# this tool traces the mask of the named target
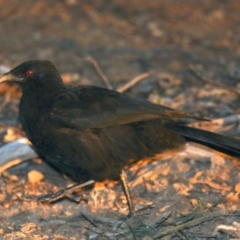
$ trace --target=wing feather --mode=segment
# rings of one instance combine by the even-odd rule
[[[67,127],[78,128],[101,128],[148,120],[159,119],[188,118],[199,120],[208,120],[203,118],[196,116],[161,105],[151,103],[147,101],[135,99],[115,91],[97,87],[89,86],[81,86],[78,88],[71,88],[63,93],[56,96],[51,113],[51,119],[62,124]]]

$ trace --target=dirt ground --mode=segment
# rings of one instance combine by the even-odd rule
[[[133,0],[129,1],[115,0],[66,0],[32,1],[0,0],[0,74],[28,59],[46,59],[52,61],[60,71],[66,83],[88,84],[106,87],[102,78],[93,64],[94,59],[109,80],[113,88],[117,89],[141,74],[148,73],[150,75],[125,93],[215,120],[211,123],[197,126],[234,137],[240,138],[239,118],[240,110],[240,1],[228,0],[205,0],[201,1],[183,0],[151,0],[145,1]],[[73,240],[88,239],[240,239],[240,210],[239,205],[240,183],[240,164],[238,160],[198,146],[189,144],[185,150],[171,155],[164,154],[156,161],[147,160],[133,166],[127,172],[134,201],[138,209],[148,205],[144,211],[140,211],[138,219],[133,221],[124,221],[120,227],[115,227],[127,213],[126,202],[121,187],[113,182],[100,183],[85,193],[88,200],[77,203],[66,198],[53,204],[45,204],[37,201],[38,197],[55,192],[74,183],[39,159],[34,159],[3,172],[0,178],[0,239],[69,239]],[[21,94],[17,86],[1,84],[0,89],[0,136],[2,145],[24,135],[18,123],[18,104]],[[44,178],[35,184],[30,180],[29,173],[34,170],[42,174]],[[219,124],[219,119],[225,119],[226,124]]]

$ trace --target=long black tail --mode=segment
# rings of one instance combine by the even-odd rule
[[[203,130],[190,127],[183,125],[174,124],[174,125],[169,126],[169,129],[180,134],[181,135],[186,138],[187,141],[195,142],[213,149],[231,156],[236,157],[240,159],[240,140],[215,133]]]

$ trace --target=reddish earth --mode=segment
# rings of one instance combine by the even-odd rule
[[[4,72],[5,67],[12,67],[28,59],[47,59],[52,61],[60,71],[66,83],[89,84],[105,86],[101,77],[87,57],[94,58],[115,89],[122,86],[133,78],[147,72],[151,75],[125,93],[213,119],[240,114],[240,30],[240,2],[232,0],[212,0],[208,1],[174,0],[125,1],[117,0],[84,1],[68,0],[35,1],[31,0],[17,1],[12,0],[6,1],[1,0],[0,5],[0,71]],[[174,154],[160,156],[158,161],[145,161],[132,167],[128,172],[131,190],[137,208],[152,203],[152,207],[140,212],[142,224],[136,221],[129,223],[129,228],[113,230],[113,226],[108,222],[117,220],[127,214],[124,196],[120,186],[110,182],[98,184],[92,190],[85,192],[89,202],[76,203],[65,199],[54,204],[42,204],[37,201],[38,196],[55,192],[72,183],[39,159],[31,160],[4,172],[0,179],[0,239],[89,239],[135,239],[143,239],[145,235],[156,240],[161,232],[168,231],[162,239],[219,239],[240,238],[240,213],[239,209],[240,177],[240,165],[238,160],[198,147]],[[17,106],[21,92],[14,86],[0,85],[1,120],[0,133],[2,146],[6,141],[4,137],[9,129],[13,129],[9,141],[23,136],[18,121],[18,110]],[[216,121],[202,127],[238,138],[240,133],[238,120],[226,126],[218,125]],[[43,173],[44,179],[34,184],[29,181],[28,174],[32,169]],[[169,210],[173,213],[167,220],[159,224],[153,223],[157,216],[161,216]],[[198,78],[189,69],[190,64],[202,74],[204,78]],[[178,225],[179,229],[169,230]],[[106,217],[99,220],[97,216]]]

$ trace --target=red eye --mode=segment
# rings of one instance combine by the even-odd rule
[[[33,71],[29,70],[27,70],[25,74],[27,74],[25,75],[29,77],[33,75]]]

